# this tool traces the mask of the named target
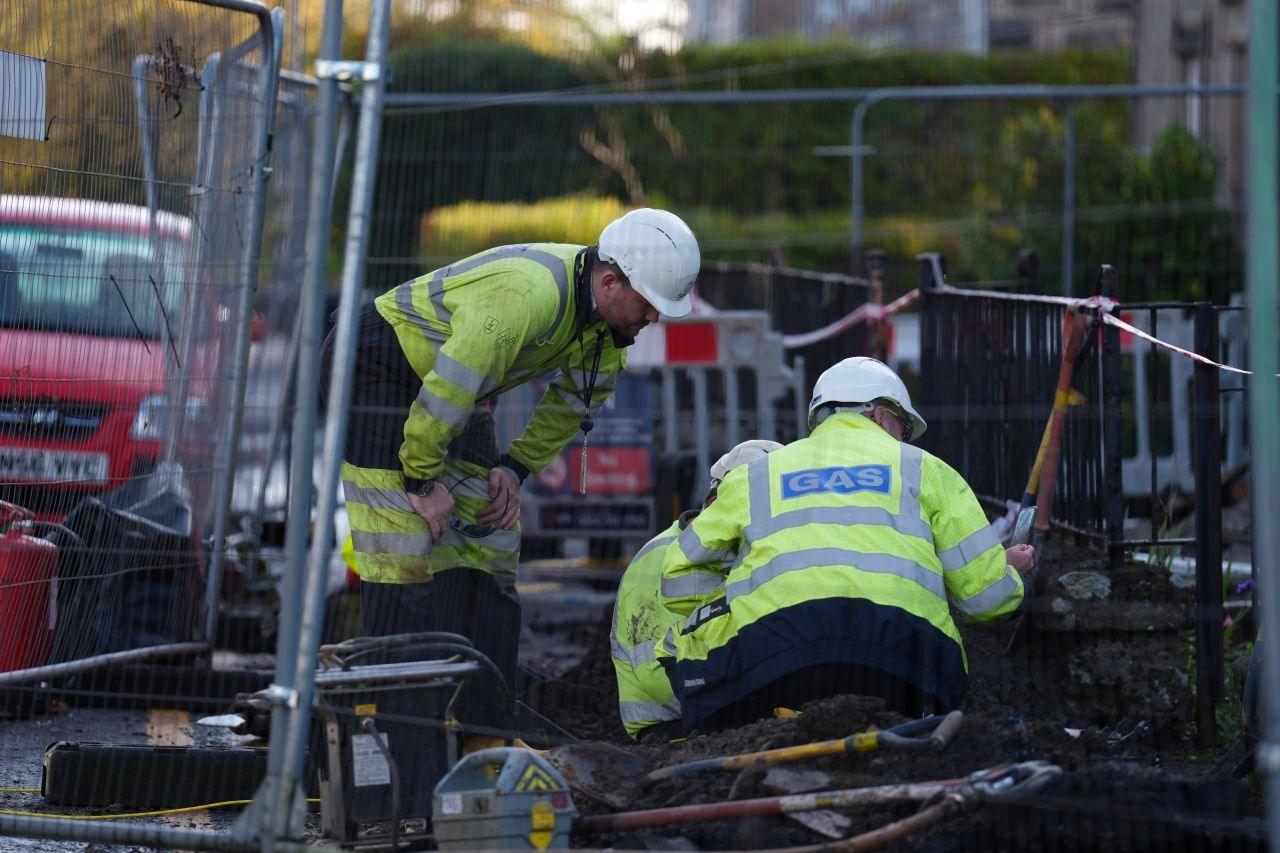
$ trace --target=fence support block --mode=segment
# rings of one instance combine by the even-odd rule
[[[1197,746],[1207,749],[1216,746],[1215,702],[1223,695],[1223,611],[1221,495],[1221,455],[1219,373],[1217,368],[1196,362],[1194,378],[1196,529],[1196,640]],[[1218,312],[1211,303],[1201,302],[1196,305],[1194,320],[1195,351],[1215,361],[1219,358]]]

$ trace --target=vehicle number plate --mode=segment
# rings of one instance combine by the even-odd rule
[[[0,479],[47,482],[106,482],[108,474],[108,458],[106,454],[26,448],[0,448]]]

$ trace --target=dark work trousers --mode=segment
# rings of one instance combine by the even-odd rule
[[[519,602],[513,589],[503,589],[489,573],[463,567],[434,566],[432,579],[424,583],[361,583],[361,633],[368,636],[434,631],[462,634],[497,666],[508,687],[504,703],[502,687],[485,668],[468,680],[458,707],[458,718],[465,724],[505,730],[510,725],[518,667],[518,645],[521,623]],[[403,354],[394,332],[370,302],[361,309],[345,459],[356,466],[400,470],[399,452],[409,408],[422,384]],[[448,447],[448,456],[486,467],[496,464],[498,454],[492,413],[479,407],[461,434]],[[331,333],[323,345],[323,381],[328,384],[335,333]]]
[[[780,707],[795,709],[810,701],[847,694],[884,698],[889,709],[913,718],[931,713],[936,703],[933,698],[907,682],[875,668],[841,664],[821,664],[798,670],[771,682],[740,700],[707,715],[695,722],[691,729],[706,733],[737,727],[763,718],[772,717],[774,709]]]

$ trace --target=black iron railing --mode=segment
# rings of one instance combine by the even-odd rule
[[[1064,323],[1072,310],[1086,331],[1077,357],[1064,420],[1051,523],[1104,546],[1114,568],[1133,550],[1195,557],[1196,611],[1197,728],[1200,744],[1210,747],[1216,739],[1214,704],[1223,698],[1224,551],[1222,507],[1224,443],[1230,456],[1248,452],[1233,445],[1244,433],[1223,414],[1232,397],[1246,393],[1242,378],[1187,355],[1188,351],[1223,364],[1222,320],[1242,307],[1187,302],[1074,304],[1058,298],[943,285],[939,256],[920,256],[922,393],[919,405],[930,426],[922,444],[959,470],[981,498],[998,505],[1022,497],[1053,407],[1064,350]],[[1115,270],[1103,266],[1098,283],[1099,295],[1114,298]],[[1149,525],[1126,536],[1126,518],[1132,509],[1149,516]],[[1178,338],[1182,353],[1145,339],[1140,332],[1162,340]],[[1105,322],[1104,312],[1133,326]]]

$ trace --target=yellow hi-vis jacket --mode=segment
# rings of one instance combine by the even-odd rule
[[[614,346],[608,325],[598,320],[579,333],[574,277],[574,261],[583,247],[563,244],[529,244],[499,247],[465,259],[401,285],[374,300],[378,311],[392,326],[409,363],[423,380],[422,390],[410,408],[400,455],[406,477],[435,478],[441,473],[448,443],[463,429],[477,401],[490,398],[542,374],[556,373],[524,430],[506,452],[534,473],[541,470],[573,437],[583,416],[598,409],[612,392],[625,363],[625,351]],[[582,404],[584,369],[589,374],[597,335],[604,334],[604,349],[590,407]]]
[[[686,619],[676,640],[676,688],[687,723],[727,706],[782,676],[813,665],[840,663],[876,668],[906,681],[952,708],[962,699],[967,683],[967,661],[947,600],[969,621],[993,621],[1015,612],[1023,597],[1023,584],[993,533],[971,489],[951,466],[915,446],[899,442],[862,414],[839,412],[820,424],[810,436],[729,473],[720,485],[717,500],[682,532],[664,555],[661,588],[665,606]],[[690,591],[703,583],[695,574],[724,563],[724,596],[692,610]]]
[[[664,721],[681,719],[680,707],[660,658],[674,658],[674,632],[681,619],[664,606],[660,594],[661,569],[664,553],[695,513],[687,513],[639,549],[621,578],[614,609],[610,643],[617,680],[620,716],[627,733],[634,739],[650,727]],[[702,581],[703,598],[721,592],[722,573],[706,572],[688,576]]]
[[[358,573],[364,581],[391,583],[424,582],[436,571],[466,565],[502,575],[499,580],[513,580],[520,532],[498,530],[485,539],[467,540],[451,531],[433,548],[427,523],[413,510],[404,491],[404,476],[436,479],[453,490],[459,517],[470,521],[487,502],[487,472],[478,465],[446,458],[448,443],[464,429],[477,403],[541,375],[554,376],[521,434],[506,452],[534,473],[544,468],[574,436],[584,415],[595,412],[611,394],[625,365],[625,352],[615,345],[607,323],[596,320],[579,329],[579,306],[574,284],[576,258],[583,247],[561,243],[502,246],[457,262],[400,285],[374,300],[377,311],[390,324],[409,364],[422,380],[422,387],[407,413],[398,471],[343,464],[342,472]],[[604,343],[591,401],[582,401],[599,335]]]

